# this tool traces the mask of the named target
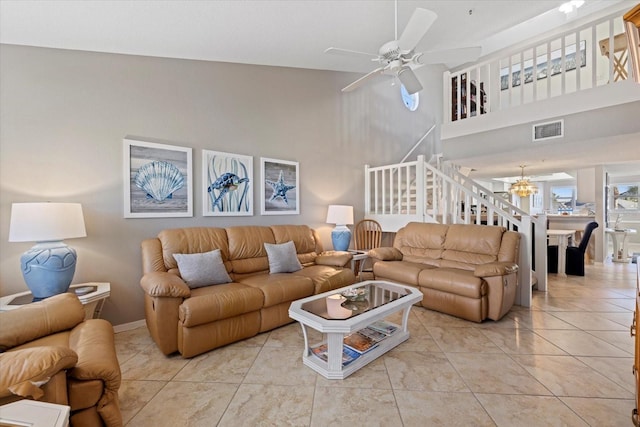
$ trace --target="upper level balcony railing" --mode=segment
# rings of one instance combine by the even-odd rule
[[[488,57],[483,61],[463,69],[444,73],[444,123],[451,123],[561,96],[623,81],[632,77],[626,35],[621,13],[616,13],[583,25],[561,34],[535,42],[515,52],[501,53]]]

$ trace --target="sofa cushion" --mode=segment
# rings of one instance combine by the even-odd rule
[[[264,243],[265,249],[268,257],[270,274],[281,273],[290,273],[302,269],[302,266],[299,261],[296,254],[296,248],[292,240],[281,244],[276,244]]]
[[[235,280],[237,275],[250,274],[261,272],[267,272],[269,268],[267,254],[263,243],[276,243],[274,238],[273,233],[269,227],[259,226],[235,226],[226,229],[228,238],[230,255],[230,260],[232,264],[232,276]]]
[[[479,299],[487,293],[486,282],[481,278],[475,277],[472,271],[441,267],[436,269],[424,270],[420,272],[418,280],[420,286],[466,297]]]
[[[26,343],[32,343],[37,339],[43,337],[47,338],[58,332],[69,330],[83,321],[86,314],[82,304],[76,295],[71,293],[62,293],[32,304],[25,305],[15,310],[11,310],[0,313],[0,352],[7,350]],[[59,345],[50,343],[36,345]]]
[[[447,235],[448,225],[433,223],[421,223],[413,222],[408,224],[398,232],[394,241],[394,247],[402,252],[403,256],[403,261],[439,266],[439,261],[442,256],[443,250],[443,244]]]
[[[420,273],[424,270],[432,271],[435,267],[420,263],[416,263],[407,261],[386,261],[382,262],[378,262],[374,264],[374,276],[411,285],[418,286],[418,280]]]
[[[167,270],[177,269],[177,262],[173,256],[176,253],[188,254],[209,252],[215,249],[220,249],[223,261],[229,259],[229,251],[226,232],[224,228],[204,227],[191,227],[193,228],[169,229],[161,231],[158,235],[161,245],[164,263]]]
[[[309,278],[313,281],[315,288],[314,294],[318,294],[339,288],[351,285],[355,282],[355,275],[351,269],[345,268],[337,268],[332,266],[322,265],[312,265],[304,268],[292,274]]]
[[[204,253],[188,254],[173,254],[178,264],[180,275],[190,288],[192,289],[204,286],[222,284],[232,282],[228,274],[221,258],[221,251],[218,249]]]
[[[263,307],[270,307],[282,303],[304,298],[313,295],[315,287],[312,280],[310,278],[288,273],[279,273],[275,274],[260,274],[244,277],[239,282],[258,289],[264,294],[264,302]]]
[[[228,283],[215,286],[205,287],[194,289],[190,298],[184,300],[179,309],[179,315],[180,323],[185,327],[191,327],[241,315],[248,312],[257,311],[262,308],[264,297],[263,293],[258,289],[247,285],[236,283]]]
[[[500,250],[502,240],[502,236],[506,229],[504,227],[467,224],[456,224],[450,225],[444,243],[441,266],[469,270],[473,270],[475,265],[488,263],[496,261]]]

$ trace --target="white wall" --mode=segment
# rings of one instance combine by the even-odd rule
[[[77,250],[79,259],[74,283],[102,281],[111,282],[111,294],[102,315],[116,325],[143,319],[143,299],[139,281],[141,274],[140,242],[166,228],[201,226],[226,226],[250,224],[307,224],[319,230],[329,250],[331,226],[324,223],[329,203],[353,204],[358,219],[362,218],[364,164],[378,165],[399,161],[433,122],[441,123],[441,72],[423,67],[418,74],[425,88],[420,108],[413,114],[403,107],[398,87],[390,87],[390,80],[380,79],[378,83],[345,95],[339,90],[360,76],[356,74],[95,53],[4,45],[0,47],[0,218],[0,296],[26,290],[19,267],[19,256],[33,244],[7,242],[11,202],[58,201],[80,202],[83,206],[88,237],[67,242]],[[301,215],[259,216],[259,192],[254,193],[254,217],[202,217],[201,153],[202,148],[254,156],[254,178],[258,178],[260,156],[300,162]],[[127,135],[193,148],[194,218],[123,219],[122,139]],[[415,154],[427,154],[424,146]],[[427,143],[437,145],[432,136]]]

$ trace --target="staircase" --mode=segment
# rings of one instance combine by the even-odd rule
[[[432,163],[425,161],[424,156],[418,156],[416,161],[376,167],[365,166],[365,218],[373,219],[379,222],[385,232],[395,232],[410,222],[433,222],[447,224],[484,224],[502,226],[521,234],[519,261],[518,293],[515,303],[527,307],[531,307],[531,291],[533,284],[541,291],[546,291],[547,276],[546,243],[546,216],[542,215],[534,217],[459,172],[456,167],[444,164],[439,157],[435,157]],[[532,269],[534,248],[537,270]]]

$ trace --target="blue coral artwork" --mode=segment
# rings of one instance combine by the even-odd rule
[[[248,216],[253,215],[253,158],[248,156],[207,150],[203,150],[203,216]]]
[[[192,217],[192,149],[190,148],[152,142],[124,139],[124,181],[125,185],[124,198],[124,218],[179,217]]]
[[[299,197],[299,166],[298,162],[261,158],[261,215],[269,215],[300,214]]]

